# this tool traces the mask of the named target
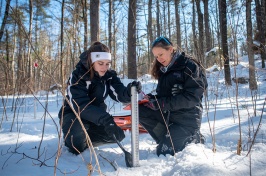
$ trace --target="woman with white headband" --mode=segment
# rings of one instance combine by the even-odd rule
[[[100,42],[94,42],[87,51],[83,52],[80,56],[80,60],[75,69],[71,74],[68,80],[67,91],[67,96],[68,101],[65,100],[64,104],[60,110],[59,114],[60,124],[62,124],[62,128],[66,145],[71,153],[78,154],[84,151],[88,146],[86,140],[86,136],[79,122],[76,118],[76,116],[72,109],[74,109],[80,117],[94,147],[101,145],[115,142],[113,135],[121,142],[125,137],[123,130],[115,124],[113,117],[106,111],[107,106],[104,101],[108,95],[115,101],[126,103],[130,102],[131,98],[131,86],[136,86],[138,92],[142,91],[140,82],[133,81],[125,87],[117,75],[115,71],[110,69],[111,61],[111,54],[108,47]]]

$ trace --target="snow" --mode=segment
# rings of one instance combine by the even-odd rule
[[[100,168],[98,166],[92,150],[88,149],[78,156],[71,154],[63,144],[63,139],[58,137],[60,133],[60,126],[58,120],[57,115],[62,103],[62,97],[59,92],[48,93],[48,101],[46,97],[47,92],[41,91],[35,95],[38,101],[31,95],[18,95],[5,97],[1,97],[0,112],[2,115],[0,133],[0,149],[1,153],[0,160],[0,175],[6,175],[10,176],[15,175],[25,176],[32,175],[36,176],[41,175],[68,175],[81,176],[79,175],[133,176],[137,175],[142,176],[191,176],[195,175],[214,176],[236,176],[251,175],[262,176],[266,175],[265,169],[266,165],[265,155],[266,151],[266,141],[265,137],[266,133],[266,118],[264,105],[266,94],[266,70],[261,68],[261,60],[256,59],[256,72],[258,87],[258,92],[250,92],[248,84],[238,84],[237,88],[233,81],[231,86],[229,87],[224,84],[224,73],[222,68],[214,72],[210,69],[207,74],[209,86],[208,95],[203,101],[204,109],[201,131],[206,138],[206,144],[189,144],[183,151],[179,152],[174,156],[169,155],[157,157],[156,152],[156,144],[150,136],[146,133],[139,134],[140,154],[139,167],[127,168],[125,162],[125,156],[119,147],[115,144],[106,145],[94,148]],[[231,64],[231,75],[239,77],[248,77],[248,57],[239,58],[240,62],[239,65],[235,67]],[[131,112],[123,109],[124,105],[120,103],[115,103],[108,98],[106,102],[109,108],[108,111],[114,115],[126,115]],[[145,93],[149,93],[155,89],[157,82],[151,79],[150,75],[145,75],[139,79]],[[131,135],[129,131],[125,131],[126,137],[121,143],[127,151],[131,152]],[[237,144],[240,137],[241,130],[242,147],[241,154],[237,156]],[[255,134],[256,134],[256,139],[249,155],[248,153]],[[17,100],[14,105],[17,107],[12,109],[12,100]],[[61,155],[57,157],[58,148],[61,148]],[[132,80],[124,79],[124,84],[128,83]],[[47,106],[47,111],[43,110]],[[91,173],[88,168],[92,168]],[[2,107],[6,106],[6,110]],[[216,148],[216,152],[212,151]]]

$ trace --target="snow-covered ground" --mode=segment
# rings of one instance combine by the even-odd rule
[[[148,134],[140,134],[139,142],[140,154],[139,167],[127,168],[125,162],[125,156],[119,147],[115,144],[107,145],[95,148],[99,165],[98,166],[92,151],[88,149],[78,156],[71,154],[63,144],[61,138],[59,143],[59,137],[60,130],[57,115],[62,103],[62,97],[59,92],[54,94],[49,93],[47,102],[46,92],[40,92],[36,94],[37,100],[32,96],[28,95],[1,97],[2,101],[0,104],[1,121],[0,138],[0,176],[23,175],[76,175],[104,175],[111,176],[115,175],[122,176],[191,176],[195,175],[214,176],[237,175],[242,176],[247,175],[262,176],[266,175],[266,161],[265,157],[266,149],[266,111],[264,107],[266,94],[266,70],[261,68],[261,61],[256,59],[256,73],[258,84],[258,91],[251,94],[248,84],[238,84],[238,90],[234,82],[230,88],[224,85],[224,74],[223,70],[213,72],[216,69],[210,68],[207,75],[209,85],[208,96],[204,98],[204,111],[201,132],[206,138],[206,144],[189,144],[183,151],[178,153],[174,157],[169,155],[157,157],[155,152],[156,144]],[[231,72],[232,78],[236,75],[239,77],[248,77],[248,62],[247,57],[241,57],[239,65],[235,67],[231,66]],[[123,105],[107,99],[107,104],[112,115],[130,114],[130,111],[123,110]],[[148,93],[155,89],[156,83],[148,74],[139,79],[142,83],[144,92]],[[125,131],[126,137],[121,144],[129,151],[131,151],[131,135],[129,131]],[[241,130],[242,147],[241,154],[237,156],[237,144],[240,137]],[[256,133],[256,139],[249,155],[247,155]],[[59,147],[61,147],[61,155],[57,157],[57,152]],[[126,85],[131,80],[123,80]],[[45,114],[44,108],[48,110]],[[216,152],[212,152],[215,147]]]

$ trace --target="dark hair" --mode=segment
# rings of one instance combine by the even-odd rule
[[[104,44],[98,41],[94,41],[96,42],[93,42],[87,51],[88,58],[87,60],[89,67],[90,65],[90,78],[92,79],[94,76],[94,71],[95,70],[91,69],[93,66],[93,64],[91,58],[91,52],[110,52],[109,48]]]
[[[173,45],[172,43],[168,38],[161,36],[154,40],[153,44],[152,42],[152,48],[151,46],[152,50],[154,47],[160,47],[166,50],[170,50],[169,49],[174,46]],[[156,58],[153,63],[153,65],[151,69],[151,75],[156,79],[158,79],[159,75],[159,72],[161,65],[162,67],[161,63],[158,62]],[[174,47],[174,49],[174,54],[176,51]]]

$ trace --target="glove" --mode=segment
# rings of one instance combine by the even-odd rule
[[[149,93],[145,95],[147,99],[155,99],[155,96],[157,96],[150,93]]]
[[[145,103],[144,102],[144,106],[145,106],[155,111],[158,110],[159,110],[159,106],[157,101],[154,99],[150,99],[149,102]]]
[[[119,127],[117,126],[112,117],[113,116],[111,116],[109,121],[104,125],[104,129],[110,138],[111,137],[114,135],[115,135],[117,140],[122,141],[125,137],[124,131]]]
[[[131,87],[134,86],[136,87],[136,91],[139,93],[141,93],[142,86],[140,82],[138,81],[134,81],[130,83],[127,85],[128,92],[129,92],[131,96]]]
[[[174,84],[174,85],[172,89],[172,95],[174,96],[181,92],[183,90],[183,86],[180,84]]]

